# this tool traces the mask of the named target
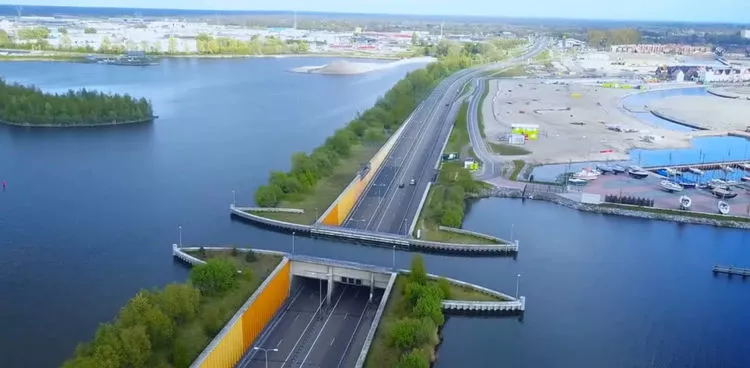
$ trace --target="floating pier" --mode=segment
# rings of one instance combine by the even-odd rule
[[[730,266],[714,265],[712,270],[714,274],[721,273],[731,275],[750,276],[750,269],[746,268],[741,268]]]
[[[663,165],[659,166],[644,167],[645,170],[653,171],[671,169],[682,171],[689,171],[694,172],[695,170],[690,169],[699,169],[700,171],[723,170],[723,168],[728,167],[734,169],[743,169],[746,167],[750,167],[750,163],[746,160],[739,160],[719,162],[686,164],[678,165],[671,165],[667,166]]]

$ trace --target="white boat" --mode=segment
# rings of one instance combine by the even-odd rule
[[[728,166],[724,165],[726,166],[722,166],[722,170],[729,173],[734,172],[734,169],[732,167]]]
[[[741,179],[741,181],[750,182],[750,176],[743,176]]]
[[[571,177],[571,178],[568,179],[568,182],[573,185],[586,185],[588,182],[588,180],[580,179]]]
[[[639,166],[631,166],[627,171],[630,176],[635,178],[638,179],[643,179],[649,176],[649,172],[644,170]]]
[[[687,169],[691,172],[697,175],[703,175],[704,173],[705,172],[697,168],[692,168]]]
[[[677,183],[667,180],[662,180],[660,183],[661,187],[665,190],[669,192],[680,192],[684,190],[684,187]]]
[[[573,178],[578,179],[586,180],[588,181],[593,180],[598,178],[600,174],[598,171],[590,169],[585,168],[580,171],[573,174]]]
[[[738,164],[739,167],[746,171],[750,171],[750,163],[742,163]]]
[[[725,187],[727,186],[727,182],[721,179],[711,179],[707,184],[708,187],[714,189],[714,188]]]
[[[731,199],[737,197],[738,193],[736,192],[731,191],[727,189],[719,188],[716,188],[712,189],[711,193],[718,198],[723,199]]]
[[[675,169],[671,168],[666,168],[666,171],[669,176],[674,176],[681,175],[681,172]]]
[[[614,171],[613,167],[607,164],[600,164],[596,166],[596,168],[597,170],[604,174],[614,172]]]
[[[723,215],[727,215],[730,211],[730,207],[728,203],[724,201],[719,201],[718,204],[718,209],[719,213]]]
[[[620,165],[614,165],[613,164],[612,169],[615,174],[620,173],[624,173],[626,170],[626,168]]]
[[[690,207],[692,203],[692,201],[690,197],[686,196],[682,196],[679,198],[680,208],[680,209],[684,210],[688,210]]]

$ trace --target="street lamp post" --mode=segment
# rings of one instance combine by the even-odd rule
[[[267,368],[268,366],[268,353],[269,351],[274,352],[278,352],[278,349],[276,348],[269,349],[256,346],[254,346],[253,349],[256,350],[260,350],[264,352],[265,358],[265,367]]]
[[[233,200],[232,204],[234,205],[232,206],[236,206],[236,191],[234,190],[232,190]]]
[[[182,229],[181,225],[179,226],[178,227],[178,243],[181,248],[182,246],[182,234],[181,229]]]
[[[515,295],[516,299],[518,299],[519,293],[519,287],[521,274],[517,274],[516,291]]]
[[[297,233],[293,231],[292,234],[292,254],[295,254],[295,235]]]

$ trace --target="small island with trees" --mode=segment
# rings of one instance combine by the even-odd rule
[[[0,78],[0,123],[19,126],[42,127],[74,127],[115,125],[150,122],[155,119],[151,103],[145,98],[136,99],[126,94],[111,94],[83,89],[77,90],[70,90],[66,93],[58,94],[44,92],[35,86],[27,86],[14,83],[9,83]]]

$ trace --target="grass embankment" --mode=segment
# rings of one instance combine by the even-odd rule
[[[359,145],[352,148],[351,156],[340,161],[338,165],[334,168],[331,176],[323,178],[318,182],[309,194],[295,201],[293,198],[283,200],[276,206],[282,208],[295,208],[305,210],[303,214],[272,212],[254,212],[254,214],[277,220],[308,225],[314,223],[350,183],[356,175],[362,163],[370,160],[379,149],[377,146],[365,146]]]
[[[473,193],[485,188],[486,184],[474,181],[470,171],[463,167],[463,157],[457,161],[441,163],[437,182],[432,185],[419,219],[417,228],[421,230],[421,238],[426,240],[443,242],[469,244],[498,244],[494,240],[479,237],[439,230],[440,225],[449,227],[460,228],[464,217],[466,204],[465,200],[467,193]],[[444,152],[468,152],[468,156],[476,158],[472,150],[467,148],[470,144],[467,121],[468,103],[464,103],[461,107]]]
[[[750,217],[746,217],[726,215],[678,210],[665,209],[659,208],[618,204],[616,203],[601,203],[600,207],[614,208],[628,210],[665,215],[691,217],[722,221],[730,221],[750,223]]]
[[[232,251],[220,252],[193,252],[195,256],[209,260],[208,264],[192,268],[189,282],[169,285],[163,290],[141,291],[123,307],[113,322],[100,325],[93,340],[89,343],[79,345],[76,349],[75,357],[64,364],[63,368],[102,367],[153,367],[157,368],[188,367],[280,262],[282,257],[252,253],[239,253],[235,256]]]
[[[433,360],[435,356],[435,350],[439,342],[438,329],[442,323],[434,323],[434,320],[444,321],[442,310],[433,312],[428,318],[417,315],[415,305],[418,299],[410,289],[422,289],[414,287],[414,283],[421,282],[431,290],[422,293],[431,296],[439,293],[439,301],[448,299],[455,300],[480,301],[500,301],[501,299],[470,289],[451,284],[444,279],[437,280],[427,279],[423,281],[415,281],[413,274],[398,276],[390,295],[365,363],[365,368],[396,367],[425,367],[429,365],[426,359]],[[416,351],[421,357],[421,362],[428,365],[408,365],[405,356]],[[405,321],[412,321],[420,317],[429,319],[422,324],[417,323],[417,327],[404,332]],[[415,269],[415,264],[422,262],[418,255],[412,261],[412,274]],[[419,308],[423,311],[428,308]],[[417,280],[425,276],[419,276]],[[434,299],[429,301],[435,303]]]
[[[527,74],[524,65],[517,65],[512,67],[493,72],[488,76],[495,78],[506,78],[523,76]]]
[[[518,177],[522,171],[525,166],[525,161],[521,160],[514,160],[513,163],[513,169],[509,178],[511,180],[517,180]]]

